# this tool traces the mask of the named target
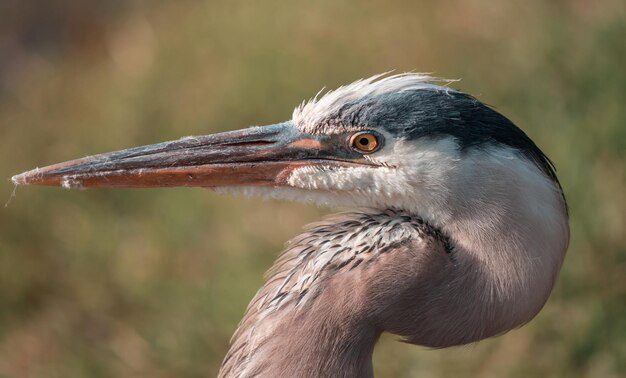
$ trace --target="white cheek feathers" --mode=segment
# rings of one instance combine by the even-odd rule
[[[351,198],[350,202],[341,205],[352,205],[403,209],[418,214],[426,219],[432,218],[440,219],[441,213],[434,214],[431,210],[446,201],[451,192],[450,184],[459,160],[459,154],[457,144],[452,138],[426,139],[415,142],[399,140],[387,137],[385,146],[379,151],[365,157],[373,162],[381,164],[377,167],[366,166],[346,168],[324,167],[305,167],[294,170],[287,180],[289,185],[295,188],[318,192],[317,196],[327,203],[329,198],[338,195]]]

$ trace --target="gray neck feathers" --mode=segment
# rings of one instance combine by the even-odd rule
[[[509,203],[495,197],[493,209],[482,202],[482,212],[493,212],[492,223],[478,223],[475,216],[458,213],[442,224],[443,234],[407,212],[388,210],[362,210],[336,215],[309,227],[306,232],[292,240],[268,275],[267,281],[254,298],[232,340],[232,345],[222,365],[220,377],[279,376],[327,376],[366,377],[372,375],[371,358],[374,346],[381,332],[386,331],[401,336],[406,342],[432,347],[445,347],[473,342],[508,331],[532,319],[544,304],[552,287],[567,244],[567,227],[565,210],[559,193],[539,182],[536,189],[509,194],[517,201]],[[546,197],[539,207],[530,199]],[[535,197],[528,198],[527,193],[534,193]],[[453,208],[463,208],[451,202]]]
[[[414,325],[398,322],[396,316],[417,321],[427,316],[417,316],[416,303],[427,299],[421,297],[428,285],[443,284],[446,273],[454,268],[453,257],[446,248],[446,238],[419,219],[397,211],[365,211],[342,213],[310,226],[306,232],[292,240],[268,275],[267,280],[248,307],[246,314],[232,340],[232,344],[220,372],[220,377],[275,376],[343,376],[366,377],[372,375],[371,357],[374,345],[382,331],[386,330],[410,338],[416,331]]]

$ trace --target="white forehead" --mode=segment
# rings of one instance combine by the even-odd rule
[[[385,74],[376,75],[366,79],[358,80],[352,83],[327,92],[320,97],[321,91],[312,99],[304,102],[294,109],[292,119],[295,125],[302,131],[311,133],[317,130],[324,121],[339,111],[342,106],[357,100],[389,93],[395,93],[418,89],[451,90],[447,87],[443,87],[433,84],[437,82],[449,83],[453,80],[446,80],[419,73],[404,73],[383,77]],[[332,132],[332,130],[325,130],[325,132]]]

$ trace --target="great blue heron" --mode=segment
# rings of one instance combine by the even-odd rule
[[[409,343],[438,348],[469,343],[503,333],[526,323],[535,316],[547,300],[561,266],[569,241],[567,205],[551,162],[524,132],[503,116],[466,93],[433,84],[429,77],[413,73],[363,79],[297,106],[290,121],[273,125],[179,140],[103,154],[37,169],[12,177],[15,184],[56,185],[66,187],[149,187],[192,186],[318,203],[354,207],[352,211],[341,213],[309,226],[306,232],[291,241],[268,274],[267,280],[251,302],[237,330],[220,371],[220,377],[293,377],[324,376],[364,377],[373,375],[371,359],[374,345],[383,331],[399,335]]]

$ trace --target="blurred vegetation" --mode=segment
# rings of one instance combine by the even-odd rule
[[[85,155],[137,145],[288,119],[294,106],[324,86],[330,88],[388,70],[432,72],[443,77],[464,79],[455,85],[494,106],[527,131],[555,162],[570,204],[572,236],[569,252],[555,292],[540,315],[523,329],[472,346],[433,351],[400,343],[387,335],[375,350],[375,369],[378,377],[618,377],[626,375],[626,7],[622,0],[590,1],[361,1],[140,1],[52,0],[45,2],[6,0],[0,4],[0,177],[7,178],[24,170]],[[225,197],[199,189],[105,190],[72,191],[50,188],[17,188],[16,195],[0,213],[0,377],[197,377],[215,375],[244,307],[262,282],[262,275],[288,238],[298,233],[303,225],[330,211],[297,204]],[[14,188],[8,181],[0,187],[0,199],[9,199]]]

